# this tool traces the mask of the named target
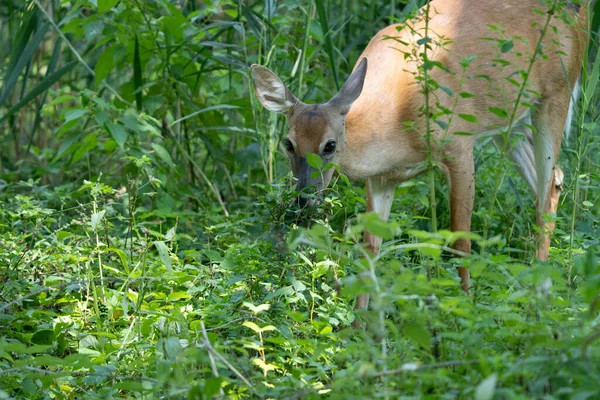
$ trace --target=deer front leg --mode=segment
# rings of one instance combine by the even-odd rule
[[[394,195],[395,184],[389,183],[378,177],[367,178],[366,186],[367,198],[367,212],[374,212],[384,221],[388,220]],[[364,233],[364,241],[367,245],[368,251],[374,256],[378,255],[382,239],[366,231]],[[360,310],[368,308],[369,294],[362,294],[356,297],[355,309]]]
[[[474,198],[474,164],[471,150],[467,152],[458,160],[448,166],[448,175],[450,192],[451,231],[470,232]],[[470,239],[460,238],[455,241],[452,248],[470,255],[471,247]],[[469,294],[469,281],[470,277],[469,270],[463,267],[458,267],[458,272],[461,279],[461,288]]]

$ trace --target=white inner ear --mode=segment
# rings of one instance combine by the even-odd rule
[[[267,78],[265,79],[261,77],[260,82],[257,82],[256,89],[257,96],[261,104],[270,111],[275,112],[286,112],[289,108],[293,106],[293,102],[287,100],[285,85],[275,78]]]

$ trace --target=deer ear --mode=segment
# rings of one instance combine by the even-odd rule
[[[269,111],[282,113],[286,112],[299,101],[287,88],[278,76],[266,67],[255,64],[251,66],[251,74],[254,84],[255,92],[260,103]]]
[[[338,109],[341,114],[347,114],[354,101],[359,97],[362,91],[365,78],[367,71],[367,59],[365,56],[360,63],[347,80],[337,95],[334,96],[327,104]]]

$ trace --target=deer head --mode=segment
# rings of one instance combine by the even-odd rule
[[[343,155],[345,144],[345,127],[346,117],[353,103],[361,94],[367,69],[367,58],[363,59],[338,93],[326,103],[308,105],[296,98],[277,75],[267,68],[256,64],[251,66],[251,73],[255,88],[255,92],[260,103],[269,111],[287,114],[289,132],[283,143],[288,155],[298,191],[312,186],[318,194],[329,184],[333,173],[333,169],[329,169],[316,177],[311,177],[315,169],[308,164],[307,155],[311,153],[320,156],[325,164],[331,162],[336,163]],[[301,195],[299,200],[301,206],[310,204],[305,197]]]

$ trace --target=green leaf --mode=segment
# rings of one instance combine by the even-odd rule
[[[154,244],[159,254],[159,258],[163,263],[168,271],[172,271],[171,259],[169,251],[165,243],[161,241],[155,241]]]
[[[117,4],[119,0],[98,0],[98,10],[101,14],[102,13],[109,11]]]
[[[167,296],[167,300],[172,301],[177,301],[185,299],[191,299],[189,298],[193,297],[186,292],[181,291],[177,292],[174,292],[170,294]]]
[[[454,92],[449,88],[445,86],[441,85],[439,85],[439,88],[444,91],[444,92],[450,96],[454,96]]]
[[[477,123],[477,119],[476,116],[469,114],[458,114],[458,117],[468,122],[473,123]]]
[[[269,310],[270,306],[269,304],[262,304],[258,306],[254,306],[253,304],[248,302],[244,302],[243,305],[248,308],[254,313],[257,314],[263,311]]]
[[[221,383],[223,380],[223,378],[219,377],[215,378],[204,379],[204,398],[209,399],[214,397],[218,397],[219,392],[220,394]],[[193,397],[194,398],[202,398],[201,396]],[[192,398],[191,396],[187,398]]]
[[[121,262],[121,263],[125,269],[125,271],[128,275],[130,273],[126,255],[124,251],[120,249],[112,247],[106,249],[107,253],[109,251],[116,253],[119,258]]]
[[[114,47],[108,47],[100,56],[95,66],[95,73],[96,85],[99,86],[103,80],[107,77],[114,67]]]
[[[127,139],[128,135],[127,131],[120,125],[111,122],[107,122],[106,125],[112,137],[119,146],[123,149]]]
[[[323,166],[323,161],[319,155],[312,153],[308,153],[306,157],[307,163],[312,167],[318,170],[320,170]]]
[[[494,373],[481,382],[477,387],[475,391],[475,400],[489,400],[493,397],[495,390],[497,382],[497,375],[498,374]]]
[[[502,53],[504,53],[508,52],[513,49],[514,45],[514,42],[511,40],[506,40],[501,43],[501,47],[500,48]]]
[[[502,118],[507,118],[508,116],[508,114],[505,109],[493,107],[488,107],[488,110],[492,113]]]
[[[359,216],[359,222],[364,224],[366,230],[370,233],[383,239],[391,239],[395,236],[397,229],[395,224],[381,220],[377,214],[373,213],[366,213]]]
[[[31,341],[36,344],[39,345],[51,345],[54,339],[54,330],[52,329],[43,329],[38,331],[32,336],[32,337]]]
[[[431,333],[420,324],[416,323],[409,323],[405,325],[404,330],[405,334],[416,343],[423,347],[429,347],[431,344]]]
[[[181,350],[181,345],[177,337],[170,337],[161,341],[163,342],[159,341],[159,344],[162,344],[162,349],[167,358],[172,361],[176,359],[179,354]]]
[[[170,167],[174,169],[176,168],[175,164],[174,164],[170,155],[166,149],[162,146],[156,143],[152,143],[151,146],[155,151],[158,156]]]
[[[242,325],[249,328],[255,332],[257,333],[261,333],[261,329],[258,325],[253,322],[249,321],[244,321]]]
[[[433,121],[441,128],[445,130],[449,129],[448,128],[448,123],[442,120],[436,119]]]
[[[66,122],[68,122],[79,119],[85,115],[89,112],[87,108],[78,108],[76,109],[70,109],[66,111],[64,115],[65,121]]]
[[[106,212],[106,210],[102,210],[100,211],[92,214],[91,216],[91,220],[90,224],[93,231],[96,231],[100,222],[101,222]]]

